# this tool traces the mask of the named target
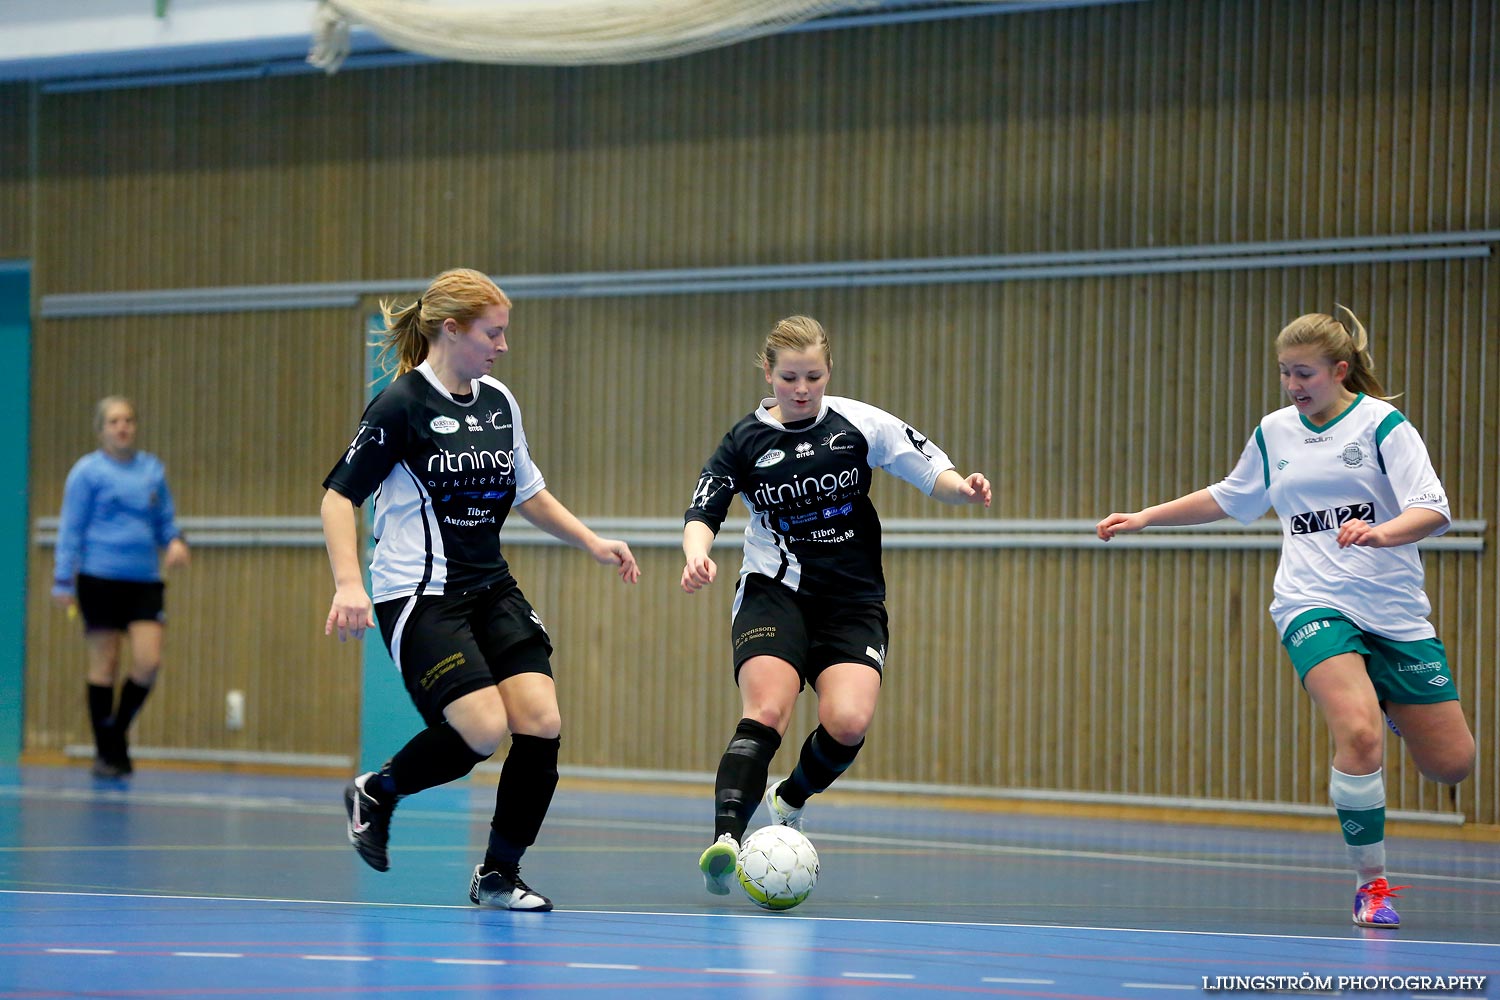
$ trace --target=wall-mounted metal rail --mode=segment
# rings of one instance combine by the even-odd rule
[[[1085,519],[981,520],[889,518],[883,522],[883,547],[887,550],[942,549],[1083,549],[1090,548],[1186,550],[1279,549],[1282,543],[1279,521],[1267,519],[1246,525],[1226,520],[1205,525],[1156,528],[1141,534],[1119,536],[1107,545],[1094,536],[1094,522]],[[320,518],[312,517],[183,517],[178,522],[191,545],[202,547],[323,547]],[[583,517],[584,522],[601,534],[619,537],[638,548],[679,547],[683,538],[681,518],[641,518]],[[1417,543],[1422,550],[1484,552],[1486,520],[1455,520],[1446,534]],[[501,532],[502,545],[562,545],[566,544],[514,516]],[[46,548],[56,545],[57,517],[45,517],[36,519],[32,543]],[[727,521],[720,531],[720,548],[736,544],[747,523],[744,519]]]

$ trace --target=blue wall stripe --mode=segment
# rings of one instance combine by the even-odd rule
[[[28,483],[30,355],[29,295],[31,274],[27,268],[8,266],[0,269],[0,341],[12,345],[10,361],[0,368],[0,421],[7,428],[0,445],[0,547],[0,565],[14,566],[14,572],[0,574],[0,763],[15,763],[22,749],[25,666],[25,637],[29,523]]]

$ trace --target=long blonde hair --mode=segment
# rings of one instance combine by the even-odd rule
[[[817,347],[824,353],[826,365],[831,368],[832,359],[829,338],[823,326],[815,319],[802,315],[794,315],[779,320],[773,327],[756,359],[759,366],[764,370],[775,366],[778,355],[783,351],[805,351]]]
[[[376,360],[377,369],[398,378],[422,363],[428,355],[430,344],[440,334],[443,321],[452,318],[462,327],[472,324],[488,306],[499,305],[509,308],[512,300],[487,276],[476,270],[457,267],[438,274],[416,300],[400,307],[394,300],[382,300],[380,306],[386,329],[377,342],[381,349]]]
[[[1311,313],[1297,317],[1281,330],[1275,340],[1275,351],[1279,355],[1288,348],[1312,346],[1333,365],[1342,360],[1349,365],[1342,384],[1350,391],[1388,400],[1398,396],[1387,396],[1375,372],[1375,365],[1366,330],[1356,315],[1346,307],[1336,304],[1335,308],[1348,318],[1347,324],[1329,314]]]

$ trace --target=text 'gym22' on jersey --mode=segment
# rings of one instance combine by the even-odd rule
[[[371,565],[372,600],[376,602],[418,594],[463,594],[510,577],[499,543],[499,531],[513,504],[523,503],[545,487],[543,476],[531,460],[518,407],[510,389],[489,375],[473,381],[471,400],[455,401],[425,362],[392,382],[368,405],[352,443],[323,483],[359,506],[373,494],[373,524],[376,546]]]
[[[1448,499],[1419,434],[1397,409],[1385,401],[1360,394],[1341,414],[1325,425],[1314,425],[1290,406],[1263,417],[1231,474],[1208,490],[1224,511],[1245,524],[1263,515],[1269,505],[1275,508],[1282,524],[1283,542],[1270,611],[1279,634],[1284,635],[1292,619],[1309,609],[1327,607],[1344,613],[1362,629],[1402,642],[1436,635],[1427,618],[1432,609],[1423,589],[1423,568],[1416,544],[1382,548],[1351,546],[1339,549],[1336,538],[1341,525],[1357,518],[1373,525],[1385,524],[1412,506],[1435,510],[1451,523]],[[1446,532],[1447,522],[1434,535]]]
[[[863,601],[884,601],[885,591],[881,559],[881,528],[875,508],[868,498],[872,468],[882,468],[930,495],[940,473],[954,466],[945,453],[899,419],[878,408],[853,399],[825,396],[818,417],[807,427],[790,430],[767,412],[776,400],[768,398],[730,430],[704,468],[685,520],[704,522],[717,533],[737,492],[751,512],[745,536],[741,574],[758,573],[807,595]]]

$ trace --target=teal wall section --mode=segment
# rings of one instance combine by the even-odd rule
[[[376,769],[407,742],[423,725],[421,718],[411,703],[399,674],[377,628],[367,632],[363,641],[360,740],[360,771]],[[379,349],[370,346],[367,350],[366,379],[372,397],[388,384],[389,378],[376,379],[375,358]],[[367,340],[372,342],[383,327],[383,321],[378,314],[371,317]],[[364,511],[368,530],[369,505],[367,501]],[[368,568],[369,561],[366,557],[366,586],[369,587]],[[349,429],[352,438],[354,425],[352,421]]]
[[[0,565],[12,567],[0,574],[0,764],[16,762],[22,747],[23,722],[27,572],[30,516],[28,478],[30,371],[29,266],[0,262],[0,342],[9,346],[6,365],[0,365],[0,424],[6,431],[0,438]]]

